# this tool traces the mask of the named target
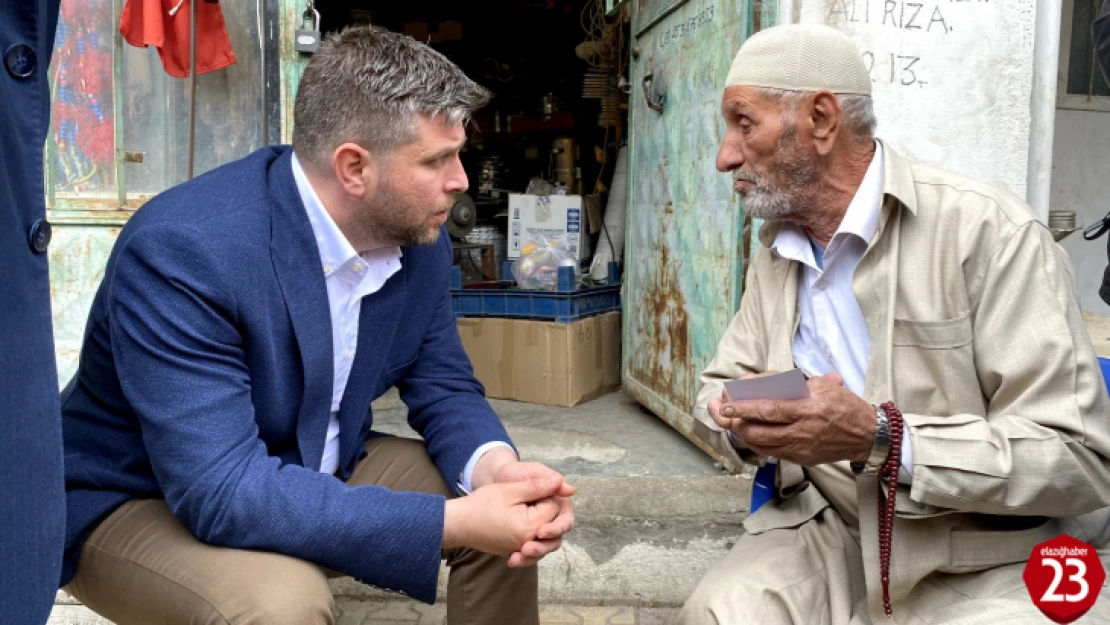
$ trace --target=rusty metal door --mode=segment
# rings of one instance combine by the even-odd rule
[[[719,107],[723,84],[736,51],[762,15],[774,16],[774,7],[756,0],[639,0],[633,7],[632,83],[629,150],[629,197],[626,229],[623,340],[623,382],[628,393],[712,456],[692,416],[700,372],[713,355],[720,337],[739,305],[745,244],[743,213],[728,176],[715,171],[715,158],[724,129]]]

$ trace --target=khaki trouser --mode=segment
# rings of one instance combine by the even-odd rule
[[[76,576],[66,589],[93,611],[121,625],[313,625],[334,623],[333,599],[326,579],[334,574],[313,563],[272,552],[240,550],[206,545],[195,538],[170,512],[163,500],[132,500],[114,511],[93,531],[83,551]],[[450,625],[538,624],[538,580],[536,568],[510,569],[505,559],[470,550],[443,553],[451,569],[448,587],[447,612]],[[395,490],[427,492],[451,496],[451,492],[419,441],[382,437],[367,444],[368,456],[361,462],[348,482],[353,485],[376,484]]]
[[[836,512],[829,508],[798,527],[743,535],[728,555],[709,570],[683,608],[679,620],[680,625],[870,625],[861,549]],[[1017,563],[975,573],[955,574],[932,573],[917,584],[907,599],[892,606],[896,624],[994,625],[1000,623],[1024,625],[1045,625],[1051,622],[1033,604],[1022,578],[1025,563]],[[1075,623],[1110,623],[1110,593],[1104,588],[1093,609]],[[1101,553],[1104,566],[1110,569],[1110,557]]]

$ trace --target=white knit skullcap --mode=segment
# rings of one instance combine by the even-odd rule
[[[755,34],[744,43],[735,57],[726,81],[726,86],[748,86],[807,92],[829,91],[835,94],[850,94],[871,95],[871,80],[861,54],[853,41],[845,34],[833,28],[816,24],[791,24],[769,28]]]

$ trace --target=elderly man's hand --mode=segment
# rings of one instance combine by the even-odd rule
[[[730,401],[726,391],[722,390],[722,394],[720,398],[710,400],[707,405],[707,410],[714,422],[721,427],[725,429],[732,429],[735,424],[733,419],[724,417],[720,412],[724,405],[730,403]],[[776,369],[758,373],[752,373],[741,375],[739,379],[744,380],[773,375],[779,373]]]
[[[711,401],[707,408],[714,421],[722,427],[733,431],[755,452],[765,456],[772,456],[804,466],[809,466],[845,460],[865,461],[873,445],[876,424],[874,407],[844,387],[842,378],[835,373],[808,380],[810,398],[799,400],[766,400],[728,401],[727,396]]]

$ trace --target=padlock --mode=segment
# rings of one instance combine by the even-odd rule
[[[320,21],[319,12],[314,9],[307,9],[302,15],[301,28],[295,29],[295,50],[304,53],[311,54],[317,51],[320,41],[320,34],[319,27]],[[306,27],[310,14],[312,18],[311,23],[311,29]]]

